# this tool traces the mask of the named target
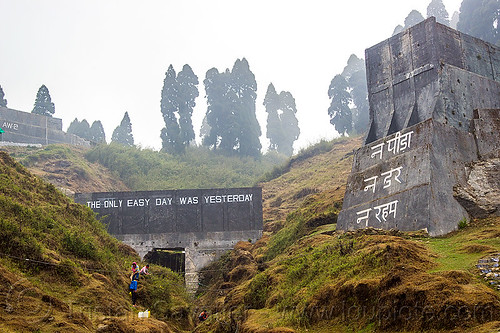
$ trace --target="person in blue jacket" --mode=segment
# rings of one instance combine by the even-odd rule
[[[132,306],[135,307],[136,307],[137,294],[137,291],[139,276],[140,275],[138,271],[132,273],[131,278],[130,276],[131,282],[129,286],[129,291],[132,297]]]

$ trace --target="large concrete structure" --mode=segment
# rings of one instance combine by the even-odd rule
[[[5,132],[0,135],[0,142],[4,142],[47,145],[50,144],[63,143],[81,146],[90,146],[89,142],[75,135],[66,133],[62,129],[62,120],[58,118],[49,117],[11,109],[4,107],[0,107],[0,127]]]
[[[407,230],[427,229],[431,235],[441,235],[456,229],[459,220],[469,217],[467,211],[453,198],[453,188],[464,183],[467,178],[466,164],[485,157],[498,157],[500,145],[500,124],[499,120],[500,96],[500,49],[482,41],[437,23],[433,17],[417,25],[366,50],[367,75],[370,109],[370,129],[363,147],[356,152],[344,199],[343,208],[338,219],[337,230],[348,230],[367,227]]]
[[[262,188],[234,188],[232,189],[211,189],[127,192],[75,194],[75,201],[88,206],[101,217],[111,234],[136,250],[142,258],[152,252],[160,250],[182,250],[185,254],[185,264],[186,284],[189,290],[196,291],[198,284],[198,271],[230,249],[239,241],[255,241],[261,237],[263,228],[262,207]]]

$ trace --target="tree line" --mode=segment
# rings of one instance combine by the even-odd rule
[[[220,72],[215,67],[208,70],[203,81],[207,108],[200,132],[203,147],[229,155],[242,156],[260,156],[262,147],[259,139],[262,133],[256,115],[257,82],[247,60],[245,58],[236,60],[232,68]],[[194,144],[195,136],[192,121],[192,116],[196,99],[200,94],[198,89],[199,79],[187,63],[178,74],[172,65],[168,67],[161,92],[160,109],[165,125],[161,130],[162,151],[174,154],[183,154],[187,147]],[[327,111],[332,125],[340,135],[362,134],[367,130],[369,122],[369,109],[365,67],[364,61],[353,54],[349,58],[343,72],[333,78],[328,89],[330,105]],[[434,16],[438,22],[500,46],[500,39],[498,23],[500,12],[500,2],[496,0],[463,0],[460,7],[460,15],[456,11],[451,20],[442,0],[432,0],[427,7],[427,17]],[[300,129],[296,115],[297,111],[294,97],[289,91],[277,92],[274,85],[270,82],[263,102],[267,116],[266,136],[269,140],[268,150],[290,156],[293,152],[293,145],[300,135]],[[107,143],[102,123],[98,120],[90,124],[84,119],[79,121],[76,117],[71,123],[67,131],[95,143]],[[129,146],[134,146],[131,119],[126,111],[120,123],[113,131],[110,141]],[[55,106],[51,99],[48,88],[42,84],[37,93],[32,113],[51,116],[55,113]],[[424,15],[413,9],[404,20],[404,25],[398,25],[394,30],[394,35],[424,20]],[[7,101],[3,90],[0,85],[0,106],[7,107]]]

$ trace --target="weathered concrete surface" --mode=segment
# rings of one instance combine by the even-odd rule
[[[371,124],[364,146],[356,152],[343,203],[343,208],[338,218],[337,229],[346,230],[369,227],[388,229],[395,228],[406,231],[424,229],[434,236],[445,234],[457,228],[458,222],[464,218],[469,219],[469,214],[455,198],[456,192],[461,190],[463,202],[473,197],[490,196],[492,192],[477,192],[467,182],[468,176],[473,175],[467,167],[480,159],[498,157],[500,145],[500,120],[498,110],[500,106],[500,49],[435,22],[435,18],[431,18],[393,37],[366,50],[366,58]],[[489,202],[483,205],[490,207],[493,203]]]
[[[15,110],[3,107],[0,107],[0,126],[5,132],[0,135],[0,141],[17,143],[40,144],[45,145],[58,143],[62,143],[90,147],[89,142],[75,135],[66,133],[62,129],[62,120],[58,118],[49,117]]]
[[[259,230],[226,231],[216,232],[195,232],[173,233],[145,234],[129,234],[115,235],[115,237],[136,250],[142,258],[149,252],[154,249],[173,248],[183,248],[185,251],[185,281],[187,289],[193,292],[198,288],[198,272],[204,267],[218,259],[226,252],[233,249],[234,245],[239,241],[246,241],[250,240],[254,242],[262,237],[262,229]]]
[[[474,118],[472,122],[472,129],[476,138],[476,142],[478,149],[479,159],[484,160],[494,158],[500,158],[500,109],[480,109],[474,111]],[[497,142],[497,144],[493,143]]]
[[[183,248],[185,252],[185,264],[186,284],[189,290],[194,292],[198,285],[198,273],[200,269],[219,258],[226,251],[232,249],[238,241],[257,241],[262,235],[263,226],[262,207],[262,188],[249,188],[181,190],[157,191],[120,192],[75,194],[75,201],[88,206],[101,217],[111,234],[136,250],[143,259],[148,252],[158,249],[173,249]]]
[[[431,119],[369,144],[359,149],[354,158],[352,171],[349,177],[342,210],[338,217],[337,230],[348,230],[369,227],[388,229],[395,228],[406,231],[425,229],[432,235],[444,234],[456,228],[458,222],[469,215],[454,198],[452,190],[456,184],[465,182],[466,176],[463,165],[474,160],[477,156],[474,137],[469,133],[458,130]],[[400,146],[399,152],[388,151],[396,143],[406,137],[408,144],[403,151]],[[449,142],[457,142],[451,148]]]
[[[500,92],[500,51],[492,45],[435,22],[433,17],[407,30],[366,50],[367,75],[371,121],[369,133],[365,143],[369,143],[404,129],[424,120],[432,118],[460,129],[469,130],[473,110],[481,108],[500,108],[500,102],[498,96]]]

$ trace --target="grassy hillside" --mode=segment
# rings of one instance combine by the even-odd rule
[[[51,183],[59,189],[68,194],[76,192],[95,192],[118,191],[127,191],[128,187],[108,169],[98,163],[91,163],[85,157],[85,153],[89,150],[85,148],[67,145],[50,145],[42,148],[28,147],[12,147],[6,146],[0,148],[10,154],[10,155],[29,169],[31,173]]]
[[[255,244],[243,242],[219,262],[206,269],[200,296],[201,304],[212,311],[208,321],[196,327],[195,332],[277,332],[371,332],[378,331],[401,332],[442,331],[465,332],[497,332],[500,326],[500,294],[483,279],[475,265],[481,257],[500,252],[500,217],[475,221],[464,229],[442,238],[430,238],[418,233],[385,232],[369,229],[362,231],[339,233],[335,231],[335,223],[345,189],[344,185],[350,170],[352,149],[361,143],[359,139],[333,141],[331,151],[293,162],[278,178],[262,184],[264,194],[265,236]]]
[[[263,161],[234,159],[215,155],[205,156],[206,151],[193,149],[183,156],[175,157],[146,150],[113,146],[101,146],[87,152],[66,151],[51,146],[33,152],[19,151],[17,156],[35,169],[59,158],[71,160],[70,168],[102,167],[113,179],[123,177],[124,186],[133,189],[146,189],[253,185],[256,179],[262,179],[265,235],[257,243],[241,242],[220,260],[204,270],[198,297],[193,304],[184,294],[181,279],[169,271],[156,267],[154,276],[143,282],[141,306],[150,308],[157,317],[168,322],[148,321],[149,331],[238,332],[274,333],[283,332],[497,332],[500,328],[500,293],[484,279],[476,265],[478,260],[500,252],[500,217],[474,221],[447,237],[430,238],[423,234],[369,229],[355,232],[336,232],[335,228],[352,162],[353,151],[361,145],[361,138],[344,138],[311,146],[278,167],[271,168],[280,158]],[[128,262],[136,258],[130,250],[107,236],[89,211],[73,204],[49,185],[40,181],[21,166],[2,154],[5,168],[0,179],[2,199],[2,244],[6,251],[0,258],[0,270],[7,278],[0,291],[0,329],[57,331],[57,327],[78,331],[101,327],[123,331],[140,331],[124,287]],[[208,308],[210,315],[207,321],[194,327],[189,314]],[[48,318],[45,311],[48,303],[52,312]],[[32,318],[37,324],[26,324],[26,318]],[[20,314],[12,310],[17,301]]]
[[[244,158],[227,156],[206,149],[202,147],[189,147],[184,155],[178,156],[141,148],[111,144],[102,145],[89,149],[65,145],[50,145],[42,148],[18,147],[1,147],[0,150],[5,150],[13,157],[27,167],[32,173],[43,178],[69,194],[76,192],[97,192],[139,190],[156,190],[198,188],[248,187],[253,185],[274,167],[281,164],[287,159],[283,156],[273,153],[269,153],[258,159],[248,157]]]
[[[99,163],[107,168],[122,180],[131,190],[150,190],[173,189],[207,188],[244,187],[253,186],[262,175],[286,159],[282,156],[271,153],[263,156],[259,159],[248,157],[235,157],[225,156],[217,152],[210,151],[202,147],[189,147],[183,155],[178,156],[150,150],[113,144],[108,145],[100,145],[84,154],[89,161]]]
[[[139,259],[134,251],[107,234],[102,224],[96,220],[90,209],[74,203],[50,184],[33,175],[4,152],[0,152],[0,274],[0,332],[38,331],[43,332],[87,332],[102,327],[118,327],[125,331],[139,325],[136,310],[132,308],[127,289],[129,281],[129,264]],[[145,326],[158,331],[180,331],[179,327],[189,328],[191,324],[188,298],[184,290],[182,278],[168,270],[153,266],[153,275],[140,281],[139,302],[140,309],[150,308],[154,316],[167,321],[150,320]]]

